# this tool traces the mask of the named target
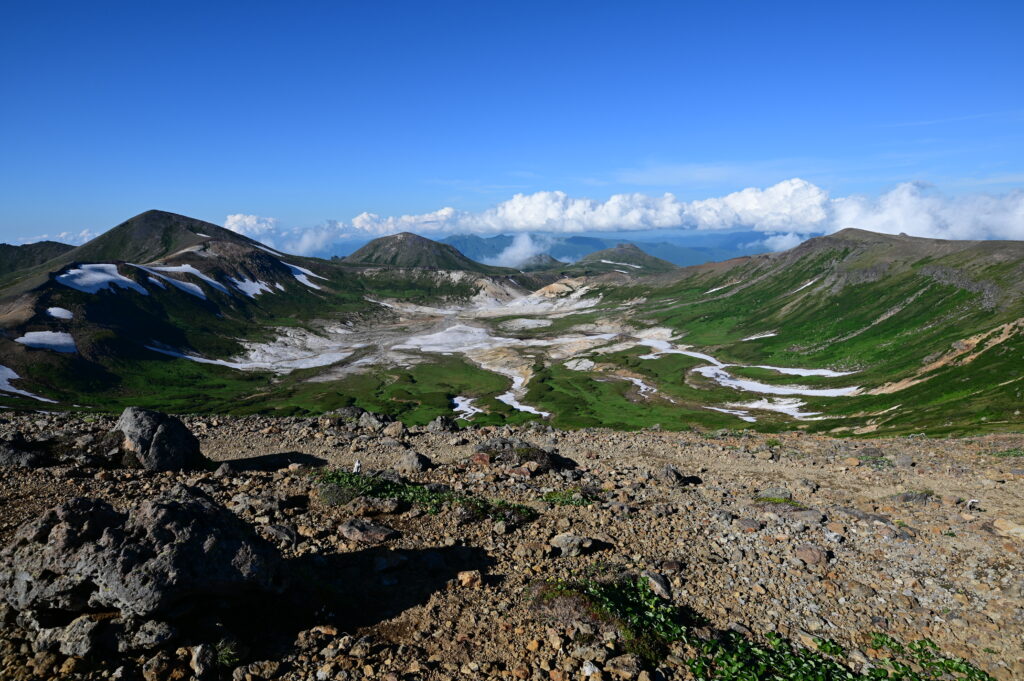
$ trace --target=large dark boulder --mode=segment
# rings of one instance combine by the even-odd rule
[[[113,615],[104,621],[122,649],[167,643],[167,636],[148,636],[147,627],[173,632],[175,627],[162,624],[208,615],[216,604],[238,602],[277,590],[280,572],[280,557],[277,550],[233,514],[198,489],[179,485],[122,513],[99,499],[75,498],[56,507],[22,526],[9,546],[0,551],[0,599],[18,613],[20,623],[66,645],[72,635],[93,640],[100,636],[78,620],[79,616],[102,612]],[[77,626],[76,630],[54,637],[52,628]]]
[[[112,431],[116,435],[121,437],[122,462],[153,471],[172,471],[203,468],[207,460],[201,454],[199,441],[177,417],[137,407],[130,407],[125,409]]]
[[[50,458],[43,454],[37,452],[23,451],[6,445],[0,444],[0,466],[7,466],[23,468],[39,468],[48,465]]]
[[[572,469],[576,467],[575,462],[552,451],[543,449],[523,440],[502,438],[498,437],[487,440],[478,445],[473,459],[475,463],[527,471],[531,474],[535,474]]]
[[[428,432],[435,433],[448,433],[457,431],[458,428],[454,420],[445,415],[440,415],[427,424],[426,429]]]

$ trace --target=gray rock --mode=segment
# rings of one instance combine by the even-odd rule
[[[796,547],[793,552],[793,556],[801,561],[808,566],[824,565],[828,561],[828,552],[822,548],[812,544],[803,544]]]
[[[204,467],[206,460],[201,454],[198,440],[177,417],[136,407],[130,407],[125,409],[112,431],[123,436],[121,448],[125,453],[122,463],[154,471],[192,470]]]
[[[550,545],[558,549],[562,556],[570,557],[581,555],[593,546],[594,543],[592,539],[569,533],[562,533],[554,537],[549,541]]]
[[[387,526],[373,523],[361,518],[355,518],[344,522],[338,528],[339,533],[348,540],[363,543],[380,543],[399,536],[397,531]]]
[[[642,668],[641,662],[639,657],[633,654],[628,654],[609,659],[605,665],[605,670],[610,674],[613,679],[636,679]]]
[[[432,467],[432,461],[427,457],[414,451],[410,451],[400,456],[394,467],[395,471],[404,476],[408,476],[420,473],[427,470]]]
[[[150,650],[158,648],[174,640],[177,635],[177,630],[166,622],[159,620],[147,620],[138,625],[130,627],[131,633],[130,638],[126,639],[121,647],[121,653],[134,649],[141,650]]]
[[[458,429],[453,419],[446,416],[442,415],[432,420],[426,427],[427,431],[433,433],[440,433],[453,432]]]
[[[84,657],[92,653],[97,643],[99,624],[97,620],[87,615],[76,617],[69,625],[64,628],[59,648],[60,652],[69,656]]]
[[[815,509],[806,509],[792,512],[786,516],[793,520],[811,525],[818,525],[824,522],[825,517],[823,513]]]
[[[375,432],[379,432],[384,429],[386,422],[380,415],[377,415],[370,412],[363,412],[358,419],[358,424],[361,428]]]
[[[216,652],[212,645],[202,644],[191,648],[191,655],[190,666],[197,678],[201,680],[216,676],[217,667]]]
[[[793,496],[791,491],[784,487],[768,487],[758,491],[757,496],[763,498],[767,498],[792,500]]]
[[[0,466],[8,466],[22,468],[39,468],[45,466],[48,462],[47,457],[38,453],[21,451],[4,445],[0,445]]]
[[[641,575],[646,578],[649,586],[654,593],[663,599],[671,601],[672,599],[671,585],[666,577],[657,572],[646,570]]]
[[[895,466],[901,468],[909,468],[914,467],[915,463],[911,455],[907,454],[900,454],[895,457],[893,461]]]
[[[138,627],[148,620],[169,620],[186,616],[211,600],[241,599],[276,590],[280,554],[267,542],[256,535],[250,527],[198,489],[178,485],[119,514],[106,501],[75,497],[23,525],[8,546],[0,552],[0,598],[31,622],[41,614],[71,617],[99,610],[118,611],[127,624],[122,643],[136,634],[146,636]]]
[[[406,433],[405,425],[399,421],[395,421],[384,427],[382,433],[387,436],[393,438],[398,438],[404,436]]]
[[[664,483],[671,486],[680,486],[699,485],[702,481],[699,477],[691,475],[687,476],[680,472],[675,466],[668,464],[661,469],[656,476]]]

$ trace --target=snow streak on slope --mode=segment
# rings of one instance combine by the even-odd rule
[[[54,278],[57,282],[76,290],[87,293],[93,294],[116,287],[131,289],[143,295],[148,295],[148,291],[138,283],[120,274],[115,264],[84,264],[77,268],[70,269],[65,273]]]

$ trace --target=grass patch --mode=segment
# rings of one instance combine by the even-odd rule
[[[871,647],[887,655],[875,661],[875,667],[865,673],[857,673],[845,664],[846,651],[834,642],[815,638],[816,650],[801,647],[775,633],[766,634],[764,643],[757,643],[736,632],[727,632],[717,639],[690,643],[691,656],[686,663],[695,678],[720,681],[828,681],[878,680],[923,681],[931,679],[955,679],[963,681],[994,681],[993,677],[962,659],[943,655],[932,641],[924,639],[905,645],[883,634],[872,634]]]
[[[654,594],[644,577],[626,577],[614,581],[582,580],[554,580],[542,584],[536,598],[543,603],[552,603],[560,599],[580,603],[593,618],[616,626],[624,640],[627,651],[637,655],[649,666],[656,666],[670,650],[683,660],[693,678],[709,681],[837,681],[876,680],[922,681],[941,679],[964,681],[994,681],[993,677],[963,659],[944,655],[932,641],[926,639],[904,644],[884,634],[871,634],[870,647],[880,653],[873,668],[864,673],[855,672],[846,662],[848,653],[833,641],[814,639],[816,649],[803,647],[775,633],[768,633],[760,643],[734,631],[720,632],[706,641],[690,633],[682,610]]]
[[[894,467],[894,463],[889,459],[880,455],[862,455],[857,457],[861,464],[876,470],[883,470]]]
[[[1024,448],[1012,448],[1014,449],[1009,449],[991,453],[992,456],[1003,458],[1015,458],[1024,457]]]
[[[593,495],[586,490],[576,487],[549,492],[542,496],[542,500],[557,506],[585,506],[593,503],[596,499]]]
[[[664,657],[670,644],[685,637],[686,631],[679,608],[660,598],[653,592],[645,578],[637,577],[606,581],[586,579],[576,581],[558,580],[547,582],[542,585],[539,594],[540,601],[553,601],[561,598],[582,599],[590,615],[599,620],[613,624],[619,631],[625,642],[626,650],[640,657],[649,664],[655,664]]]
[[[765,497],[761,496],[754,499],[755,503],[769,504],[786,505],[798,509],[805,509],[806,507],[802,504],[794,500],[778,497]]]
[[[513,527],[521,525],[536,518],[536,513],[528,507],[502,500],[490,500],[480,497],[422,484],[410,483],[372,475],[336,470],[319,474],[321,484],[333,486],[340,495],[336,497],[337,503],[346,503],[359,496],[394,500],[424,509],[431,513],[437,513],[447,506],[459,508],[475,519],[490,519],[494,521],[502,521]]]

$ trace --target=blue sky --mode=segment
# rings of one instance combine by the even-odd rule
[[[366,211],[384,217],[427,214],[448,206],[463,216],[482,215],[518,195],[560,191],[569,199],[593,199],[592,210],[614,194],[672,195],[683,204],[800,178],[825,194],[827,232],[839,198],[863,194],[864,209],[843,218],[897,229],[892,212],[878,216],[899,187],[909,187],[912,207],[932,206],[931,234],[968,234],[968,226],[937,228],[984,204],[1000,227],[986,236],[1024,236],[1024,214],[1017,216],[1024,179],[1024,2],[755,3],[751,2],[516,2],[98,3],[6,3],[0,29],[0,239],[14,241],[45,234],[99,232],[147,208],[162,208],[224,224],[228,215],[244,215],[268,235],[321,229],[346,234],[354,217]],[[506,224],[491,218],[462,218],[453,225],[494,233]],[[763,231],[782,235],[807,233],[798,220],[771,222]],[[733,227],[762,216],[730,207]]]

